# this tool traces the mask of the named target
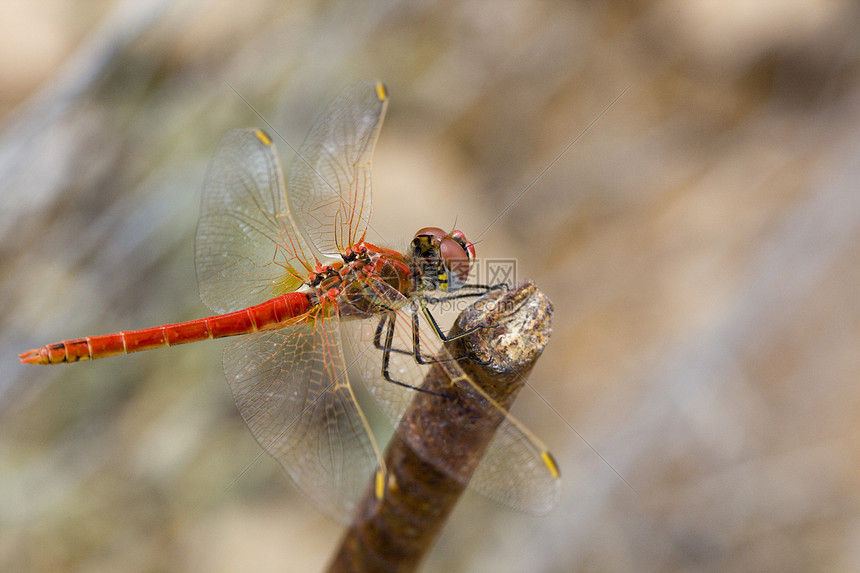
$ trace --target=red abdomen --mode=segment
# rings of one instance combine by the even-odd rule
[[[55,343],[20,354],[19,358],[22,363],[43,364],[53,364],[93,359],[161,347],[242,334],[289,324],[310,310],[311,305],[308,293],[292,292],[251,307],[230,313],[179,323],[132,331],[125,331],[107,335],[93,336]]]

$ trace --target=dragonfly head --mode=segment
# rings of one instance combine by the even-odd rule
[[[439,228],[427,227],[418,231],[412,241],[411,246],[412,254],[417,263],[426,286],[439,289],[447,292],[456,291],[466,283],[475,257],[475,247],[471,242],[467,241],[464,234],[458,229],[448,233]]]

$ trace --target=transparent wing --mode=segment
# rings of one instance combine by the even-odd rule
[[[486,419],[483,423],[474,421],[472,431],[498,423],[498,428],[470,481],[466,470],[470,462],[466,452],[451,451],[431,459],[424,446],[424,440],[418,436],[406,435],[407,440],[417,453],[455,479],[493,500],[521,512],[539,515],[547,513],[557,502],[560,485],[559,476],[545,464],[546,447],[520,422],[477,387],[450,356],[444,345],[420,312],[419,315],[419,338],[422,355],[435,358],[448,377],[463,388]],[[415,391],[386,381],[382,375],[382,352],[374,347],[378,320],[364,320],[359,327],[349,326],[349,341],[357,358],[360,375],[368,390],[393,424],[397,425],[415,395]],[[376,291],[383,293],[393,306],[400,305],[403,310],[397,312],[393,348],[403,352],[391,352],[389,374],[397,380],[415,387],[421,387],[430,366],[418,364],[412,355],[413,342],[411,313],[402,295],[376,281]],[[439,424],[447,424],[450,420],[440,419]]]
[[[196,267],[201,299],[215,312],[222,313],[244,308],[298,288],[312,267],[313,254],[299,234],[287,206],[283,175],[274,143],[263,131],[251,129],[236,129],[227,133],[219,145],[206,176],[201,207],[201,215],[196,234]]]
[[[535,515],[544,515],[553,509],[558,502],[561,482],[557,473],[550,471],[543,458],[545,449],[521,429],[519,423],[508,413],[500,425],[481,461],[472,477],[470,487],[488,498],[519,511]]]
[[[315,321],[278,330],[255,333],[231,341],[224,352],[224,368],[238,408],[252,433],[264,450],[275,458],[303,491],[319,508],[342,520],[348,520],[356,503],[377,466],[377,450],[362,413],[358,407],[347,378],[337,319],[319,319]]]
[[[338,255],[364,237],[371,213],[371,164],[372,154],[384,117],[388,102],[385,88],[380,82],[364,81],[349,85],[325,110],[315,123],[292,163],[289,182],[289,200],[298,223],[319,252],[325,255]]]

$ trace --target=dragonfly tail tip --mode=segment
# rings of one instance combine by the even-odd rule
[[[45,363],[41,356],[40,350],[36,349],[32,349],[18,355],[20,363],[25,364],[41,364]]]

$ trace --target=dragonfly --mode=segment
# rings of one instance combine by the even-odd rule
[[[372,476],[377,498],[382,498],[390,484],[380,448],[348,374],[345,346],[353,349],[358,373],[354,375],[394,424],[400,418],[431,364],[442,365],[450,380],[469,385],[504,416],[469,486],[494,500],[526,513],[545,514],[557,501],[560,471],[545,445],[517,419],[486,395],[466,376],[446,347],[445,337],[427,306],[465,287],[476,255],[474,246],[459,229],[448,232],[434,226],[420,229],[404,253],[365,241],[371,217],[371,159],[389,101],[387,88],[378,81],[362,81],[348,86],[322,113],[297,151],[286,180],[273,137],[263,130],[250,128],[229,131],[218,146],[205,178],[195,249],[195,262],[201,299],[216,315],[185,322],[62,341],[19,354],[23,364],[69,363],[209,339],[231,337],[223,353],[223,365],[236,405],[254,437],[319,508],[338,518],[347,520]],[[460,472],[448,459],[426,460],[459,480]],[[431,299],[426,293],[441,292],[444,296]]]

